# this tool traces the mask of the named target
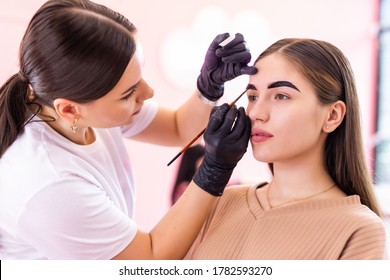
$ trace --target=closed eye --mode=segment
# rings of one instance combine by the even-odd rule
[[[129,93],[122,97],[121,100],[126,101],[133,95],[137,88],[136,86],[132,88],[129,92]]]

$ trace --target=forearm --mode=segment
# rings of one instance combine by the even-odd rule
[[[163,218],[152,230],[150,234],[152,245],[152,253],[154,259],[182,259],[188,251],[201,229],[216,199],[217,198],[202,190],[192,181],[180,198]]]
[[[201,131],[207,126],[210,113],[213,106],[202,102],[198,96],[197,92],[194,92],[187,101],[175,110],[162,107],[159,107],[158,111],[155,117],[148,127],[146,128],[138,134],[131,138],[135,140],[159,145],[170,146],[183,146],[187,144]]]
[[[198,95],[198,92],[194,92],[190,98],[182,105],[177,109],[176,114],[176,122],[177,126],[178,134],[180,138],[185,144],[192,140],[196,135],[206,127],[209,119],[211,109],[213,108],[213,105],[207,104],[200,99]]]
[[[133,259],[138,260],[145,259],[149,260],[178,259],[182,259],[190,248],[192,244],[195,240],[203,225],[217,197],[215,197],[198,187],[195,183],[191,182],[187,189],[180,198],[154,228],[148,233],[139,230],[134,238],[123,251],[118,254],[113,259],[123,260],[125,259],[129,260]]]

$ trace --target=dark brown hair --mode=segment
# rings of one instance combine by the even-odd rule
[[[98,99],[106,94],[117,84],[136,49],[133,34],[137,28],[122,15],[106,7],[87,0],[52,0],[47,2],[35,13],[28,26],[20,45],[19,56],[20,72],[10,77],[0,89],[0,158],[21,132],[24,126],[35,113],[39,112],[42,105],[53,106],[53,101],[58,98],[65,98],[80,103],[85,103]]]
[[[256,63],[259,59],[276,52],[282,55],[289,61],[312,83],[320,103],[325,104],[330,104],[339,100],[343,101],[346,105],[346,114],[340,126],[327,137],[324,149],[325,157],[325,163],[330,175],[337,185],[348,195],[352,195],[356,194],[360,196],[361,202],[367,206],[373,211],[380,216],[381,212],[379,205],[374,192],[372,179],[367,164],[364,151],[361,131],[360,116],[360,110],[353,72],[348,60],[342,52],[336,47],[328,42],[311,39],[303,39],[290,38],[277,41],[269,47],[257,58]],[[270,164],[271,171],[273,169],[272,164]]]

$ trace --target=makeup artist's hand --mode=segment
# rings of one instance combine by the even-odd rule
[[[221,196],[230,178],[234,168],[238,162],[246,152],[249,140],[251,127],[250,121],[243,108],[231,107],[227,104],[222,105],[214,107],[211,112],[209,122],[204,134],[205,148],[205,156],[202,163],[196,172],[193,179],[198,186],[209,193],[215,196]]]
[[[234,40],[222,47],[219,44],[229,37],[229,33],[217,35],[209,47],[206,54],[204,63],[201,69],[200,74],[197,80],[197,87],[204,97],[211,101],[216,101],[223,95],[225,82],[233,79],[243,74],[252,75],[257,73],[257,69],[253,66],[247,66],[251,59],[251,55],[242,34],[236,33]]]

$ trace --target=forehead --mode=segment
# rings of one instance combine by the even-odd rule
[[[282,54],[278,53],[274,53],[264,57],[257,61],[258,62],[254,65],[258,68],[259,72],[275,72],[279,73],[292,74],[298,72],[298,71],[297,67],[284,56]]]
[[[258,70],[257,74],[250,76],[250,83],[256,85],[257,89],[263,88],[267,88],[269,84],[274,83],[280,81],[287,81],[293,84],[298,88],[304,92],[313,91],[314,87],[310,81],[300,70],[294,63],[289,60],[283,55],[279,53],[273,53],[262,58],[256,62],[255,66]]]
[[[268,80],[270,79],[274,81],[279,80],[293,81],[304,80],[308,82],[305,77],[301,72],[296,65],[289,60],[283,55],[279,53],[274,53],[269,55],[262,58],[256,62],[255,66],[258,70],[257,74],[250,76],[251,81],[255,81],[259,79],[264,80],[264,79]]]
[[[133,34],[136,45],[136,49],[134,54],[133,57],[133,58],[135,57],[139,62],[141,66],[143,66],[145,62],[143,47],[141,43],[141,42],[136,34]]]

